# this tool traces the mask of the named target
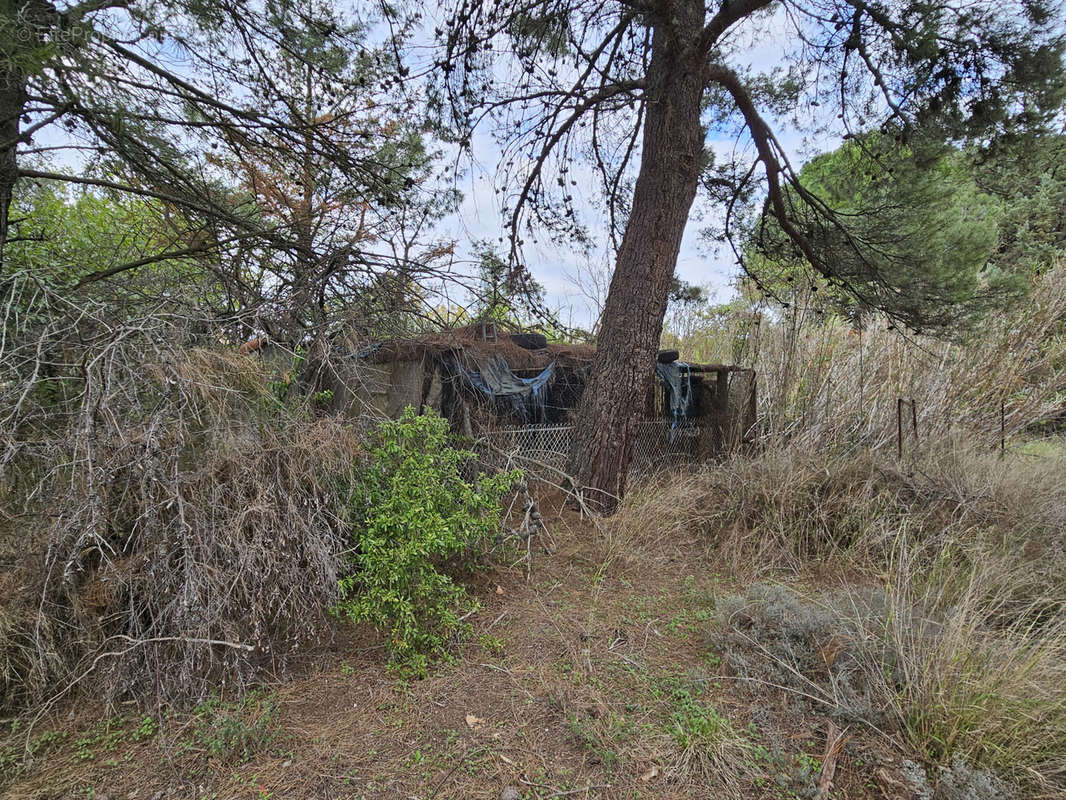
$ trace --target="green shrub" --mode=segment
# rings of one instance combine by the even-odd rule
[[[464,468],[475,455],[451,445],[447,422],[433,412],[419,416],[409,407],[399,420],[383,422],[371,442],[368,461],[351,493],[349,509],[353,540],[349,558],[350,572],[341,579],[338,612],[353,621],[370,622],[385,632],[393,665],[411,674],[424,675],[431,659],[443,655],[448,638],[463,629],[461,615],[476,605],[446,571],[458,563],[470,564],[487,549],[498,530],[503,496],[518,477],[518,473],[480,474],[473,484],[463,478]]]

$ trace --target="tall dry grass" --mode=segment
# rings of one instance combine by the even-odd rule
[[[910,550],[902,544],[887,585],[889,612],[876,627],[869,624],[861,631],[868,673],[878,686],[908,743],[926,758],[945,763],[959,756],[988,768],[1037,795],[1062,797],[1066,792],[1066,587],[1061,582],[1045,583],[1024,603],[993,588],[1034,584],[1025,574],[1027,562],[1024,556],[990,552],[958,564],[950,551],[933,555]]]
[[[904,399],[905,452],[925,443],[948,440],[961,435],[990,447],[998,445],[1001,425],[1008,439],[1038,422],[1062,413],[1066,399],[1066,263],[1034,279],[1027,300],[984,318],[979,328],[954,342],[904,335],[877,322],[860,332],[841,320],[817,314],[815,297],[799,298],[789,309],[733,311],[694,321],[663,337],[667,345],[680,347],[683,360],[736,363],[756,369],[759,387],[759,432],[779,445],[785,438],[810,447],[855,443],[876,451],[895,449],[897,436],[897,399]],[[915,411],[917,437],[912,429],[911,400]]]
[[[956,441],[943,448],[930,448],[901,463],[892,455],[867,450],[826,447],[813,451],[799,445],[770,448],[704,466],[697,472],[665,474],[630,493],[614,526],[617,549],[637,551],[687,543],[705,548],[716,567],[739,578],[758,579],[787,572],[798,576],[831,567],[878,573],[886,569],[901,538],[923,543],[925,554],[960,547],[959,557],[976,559],[1009,555],[1025,565],[1024,572],[989,581],[989,588],[1017,593],[1030,583],[1035,594],[1066,579],[1066,484],[1060,462],[1011,452],[1005,456]]]
[[[781,316],[730,313],[680,340],[682,356],[694,361],[732,361],[757,368],[759,376],[758,447],[695,472],[664,476],[633,490],[616,522],[615,547],[636,554],[681,546],[703,548],[712,567],[751,587],[736,597],[719,598],[719,625],[708,637],[735,679],[787,689],[816,712],[864,722],[948,775],[956,764],[971,763],[1011,781],[1027,797],[1066,797],[1066,460],[1033,456],[1012,446],[1066,411],[1066,264],[1036,280],[1028,302],[991,316],[980,330],[954,343],[909,338],[875,325],[860,334],[841,322],[825,321],[803,303]],[[898,455],[897,402],[904,398],[902,458]],[[760,590],[765,580],[790,583]]]
[[[709,632],[708,645],[723,658],[729,679],[751,682],[754,692],[779,687],[810,703],[809,713],[842,717],[845,723],[863,723],[921,761],[948,767],[959,760],[989,770],[1020,787],[1026,797],[1066,797],[1066,473],[1058,461],[958,446],[927,450],[906,464],[870,451],[848,453],[832,447],[813,452],[794,447],[736,458],[687,475],[665,476],[629,498],[615,525],[618,545],[639,561],[642,553],[676,547],[704,549],[711,568],[731,578],[727,585],[750,585],[739,600],[718,597],[719,628]],[[770,580],[777,588],[756,590]]]
[[[955,586],[947,591],[928,575],[926,560],[905,558],[892,567],[886,584],[880,589],[850,585],[834,589],[796,588],[775,584],[755,584],[739,593],[717,598],[716,619],[708,631],[708,645],[721,659],[726,673],[715,679],[741,681],[757,692],[784,691],[807,714],[836,718],[840,724],[874,732],[903,755],[950,771],[960,763],[994,774],[1021,791],[965,794],[975,800],[992,800],[1008,796],[1061,797],[1066,793],[1066,636],[1061,597],[1055,616],[1021,613],[991,625],[987,616],[996,611],[996,602],[983,591],[982,574],[1003,564],[956,573]]]

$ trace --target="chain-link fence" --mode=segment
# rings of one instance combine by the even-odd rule
[[[496,455],[504,454],[507,460],[532,472],[555,473],[556,479],[564,470],[572,439],[573,425],[536,424],[486,432],[480,437]],[[630,479],[645,476],[666,468],[696,463],[702,427],[694,423],[675,423],[665,420],[648,420],[638,424],[629,473]]]

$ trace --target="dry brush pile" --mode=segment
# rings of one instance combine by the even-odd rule
[[[160,304],[148,311],[119,317],[110,304],[73,306],[26,278],[3,284],[3,335],[0,339],[0,577],[6,600],[0,611],[0,704],[6,707],[55,702],[74,689],[160,701],[205,697],[212,686],[239,688],[263,673],[281,670],[299,649],[330,630],[325,618],[335,600],[342,548],[343,486],[357,461],[361,447],[353,432],[327,419],[314,419],[302,402],[286,402],[277,370],[206,335],[207,326]]]

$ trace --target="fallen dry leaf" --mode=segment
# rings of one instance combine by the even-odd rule
[[[500,760],[510,765],[515,765],[515,762],[506,756],[502,754],[498,754]]]
[[[649,782],[655,778],[659,775],[659,770],[657,765],[653,765],[641,775],[641,780],[645,782]]]
[[[465,717],[466,723],[470,729],[478,729],[486,720],[469,713]]]
[[[496,588],[496,594],[499,595],[503,595],[504,593],[502,586],[498,585]]]

